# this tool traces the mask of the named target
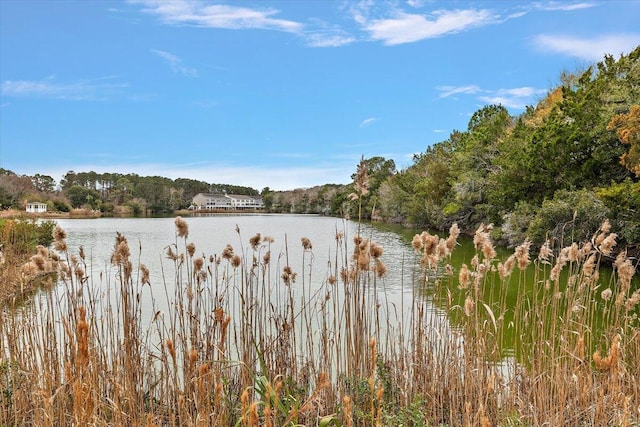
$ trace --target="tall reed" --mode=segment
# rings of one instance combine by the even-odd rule
[[[109,268],[104,274],[88,272],[82,247],[77,253],[67,247],[65,230],[55,228],[52,249],[39,255],[57,267],[59,288],[36,295],[31,304],[19,309],[4,309],[0,318],[0,425],[15,426],[105,425],[126,426],[350,426],[637,425],[640,420],[640,338],[638,307],[640,291],[634,288],[635,261],[620,252],[613,262],[614,274],[607,283],[598,275],[604,259],[611,256],[615,238],[606,222],[590,242],[554,249],[549,241],[535,257],[526,241],[509,256],[499,258],[492,244],[490,226],[481,226],[473,236],[477,255],[466,265],[450,265],[460,232],[455,224],[446,238],[424,232],[413,238],[416,253],[412,304],[399,310],[387,304],[380,290],[385,282],[384,248],[359,233],[351,238],[338,229],[322,283],[311,283],[316,266],[312,242],[304,237],[297,246],[285,241],[284,252],[274,255],[274,238],[257,234],[247,239],[237,227],[238,241],[229,243],[219,254],[203,255],[189,239],[188,221],[177,217],[175,238],[165,249],[167,263],[161,299],[149,282],[149,272],[122,234],[116,234]],[[301,251],[302,265],[292,265],[290,251]],[[505,339],[516,335],[514,350],[505,354]],[[447,316],[436,314],[427,299],[435,300]],[[152,307],[152,319],[144,318],[142,306]],[[516,293],[514,305],[507,299]]]

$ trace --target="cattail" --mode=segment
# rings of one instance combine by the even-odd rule
[[[539,253],[538,258],[542,263],[547,264],[549,263],[549,258],[551,257],[552,253],[549,240],[546,240],[542,246],[541,247]]]
[[[378,278],[382,278],[386,275],[387,269],[385,265],[380,259],[376,258],[374,260],[374,268],[376,275]]]
[[[601,292],[601,298],[605,301],[611,300],[610,299],[612,295],[612,291],[609,287]]]
[[[150,284],[150,272],[148,268],[144,264],[140,264],[141,278],[141,283],[144,284]]]
[[[241,257],[238,255],[233,255],[233,257],[231,259],[231,265],[236,268],[240,266],[241,262]]]
[[[113,265],[118,265],[124,262],[129,258],[130,254],[130,250],[126,239],[117,240],[116,246],[113,255],[112,253],[111,261]]]
[[[327,280],[330,285],[335,285],[337,283],[337,279],[335,275],[330,275]]]
[[[449,253],[450,255],[453,250],[457,242],[457,239],[460,233],[459,227],[458,227],[457,223],[454,223],[450,228],[448,237],[446,240],[446,245]]]
[[[412,245],[416,253],[417,253],[422,249],[423,245],[423,241],[420,235],[419,234],[415,234],[412,241]]]
[[[271,257],[271,251],[267,251],[263,256],[263,264],[267,265],[268,264],[269,264]]]
[[[640,301],[640,289],[638,289],[626,300],[625,304],[625,308],[628,312],[629,311],[633,310]]]
[[[176,217],[174,222],[175,224],[178,237],[188,237],[189,232],[189,228],[187,223],[182,217],[178,216],[179,217]]]
[[[255,250],[257,249],[261,242],[261,234],[259,233],[255,233],[257,234],[252,237],[251,237],[249,241],[251,246]]]
[[[477,254],[471,259],[470,264],[474,269],[476,269],[480,262],[479,263],[479,258]]]
[[[558,258],[555,265],[554,266],[551,270],[550,275],[550,280],[556,283],[559,279],[560,273],[564,264],[564,263],[561,262],[561,258]]]
[[[605,256],[609,256],[612,252],[613,248],[616,244],[617,234],[615,233],[611,233],[603,240],[599,247],[599,249]]]
[[[195,243],[191,242],[187,244],[186,248],[187,252],[190,257],[193,257],[196,249]]]
[[[485,261],[494,259],[497,255],[492,242],[487,238],[482,244],[482,251]]]
[[[58,225],[56,225],[52,231],[52,235],[55,241],[61,241],[66,239],[67,238],[67,234],[65,230],[63,229]]]
[[[435,250],[435,254],[437,259],[442,259],[449,255],[449,251],[445,239],[440,239],[437,245]]]
[[[36,255],[35,255],[30,258],[33,263],[34,263],[38,270],[43,271],[45,270],[45,259],[42,255],[38,254]]]
[[[353,405],[352,401],[349,396],[344,396],[343,400],[344,408],[344,415],[347,427],[352,427],[353,425]]]
[[[233,257],[234,253],[233,248],[230,244],[227,244],[222,253],[222,258],[229,260]]]
[[[290,285],[295,282],[295,278],[296,280],[297,273],[293,272],[290,266],[285,266],[283,269],[283,273],[281,277],[286,285]]]
[[[616,335],[613,340],[612,344],[609,350],[609,354],[605,357],[600,356],[599,352],[597,350],[593,355],[593,359],[595,364],[598,369],[607,371],[610,370],[615,370],[617,367],[619,357],[620,343],[620,335]]]
[[[198,369],[198,373],[200,377],[203,377],[209,374],[210,370],[210,365],[208,362],[204,362],[206,363],[201,364]]]
[[[307,237],[303,237],[302,239],[301,237],[301,243],[305,251],[312,250],[312,245],[311,241]]]
[[[604,240],[611,229],[611,225],[608,220],[609,219],[606,219],[600,228],[600,233],[595,237],[594,242],[596,246],[599,246]]]
[[[80,366],[84,369],[87,367],[89,359],[88,338],[89,326],[86,320],[86,310],[84,306],[80,306],[78,310],[79,318],[77,325],[77,352],[78,362]]]
[[[465,289],[469,286],[470,280],[470,272],[466,264],[462,264],[462,265],[460,269],[458,277],[459,281],[459,286],[461,289]]]
[[[449,265],[448,262],[445,266],[445,274],[449,276],[452,276],[454,273],[453,268],[450,263]]]
[[[516,259],[516,258],[515,254],[513,254],[508,257],[506,261],[505,260],[504,269],[505,277],[509,276],[512,272],[515,265]]]
[[[423,232],[421,235],[423,242],[422,246],[423,248],[423,253],[427,255],[431,255],[435,254],[436,248],[439,242],[439,237],[435,235],[431,235],[431,234],[427,232]]]
[[[173,250],[171,246],[168,246],[166,250],[166,254],[167,258],[172,260],[174,261],[178,260],[179,257],[178,256]]]
[[[204,260],[202,257],[198,257],[193,260],[194,269],[197,271],[199,271],[203,268],[204,264]]]
[[[518,266],[520,270],[526,269],[530,262],[529,254],[529,250],[531,243],[527,238],[522,244],[517,247],[514,254],[518,262]]]
[[[569,248],[568,253],[568,258],[569,262],[575,262],[579,260],[579,258],[580,252],[579,252],[577,243],[574,242]]]
[[[369,341],[370,357],[372,374],[373,376],[373,371],[375,370],[376,356],[376,340],[373,336]]]
[[[635,273],[635,269],[630,259],[626,255],[626,251],[623,251],[618,254],[614,263],[614,267],[617,272],[620,285],[620,294],[626,295],[630,288],[632,279]]]
[[[81,265],[76,265],[74,268],[74,274],[76,278],[78,281],[82,281],[85,276],[85,274],[84,270]]]
[[[370,252],[371,257],[375,259],[380,258],[383,254],[383,247],[379,245],[374,242],[371,242],[369,250]]]
[[[66,252],[67,248],[66,240],[67,234],[65,230],[58,225],[56,225],[52,232],[52,236],[54,240],[53,245],[54,249],[60,252]]]
[[[464,310],[467,317],[471,316],[473,312],[475,306],[474,302],[470,296],[467,296],[465,300]]]
[[[260,426],[259,425],[258,404],[257,402],[252,402],[250,406],[249,415],[249,426],[254,427]]]
[[[369,178],[367,168],[367,163],[363,157],[359,164],[358,164],[354,180],[354,187],[356,191],[356,196],[361,197],[367,195],[369,191]]]
[[[369,269],[369,265],[370,261],[369,255],[366,252],[362,251],[357,258],[358,269],[361,270],[365,271]]]
[[[174,363],[176,363],[176,352],[173,341],[171,339],[167,338],[165,343],[171,357]]]
[[[574,351],[575,355],[575,356],[579,358],[581,362],[584,361],[585,357],[585,350],[584,337],[581,336],[578,340],[578,342]]]

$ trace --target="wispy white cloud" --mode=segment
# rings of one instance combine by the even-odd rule
[[[481,90],[479,86],[473,85],[469,85],[465,86],[440,86],[436,88],[440,92],[439,99],[448,97],[459,94],[473,94],[477,93]]]
[[[350,44],[356,41],[355,37],[347,34],[329,34],[325,32],[314,32],[306,35],[307,45],[313,47],[338,47]]]
[[[68,83],[58,82],[53,76],[45,79],[36,81],[30,80],[7,80],[3,81],[0,87],[0,93],[5,96],[22,97],[35,97],[82,101],[95,101],[108,99],[110,97],[120,93],[129,86],[125,83],[111,82],[112,78],[105,78],[90,80],[81,80]]]
[[[224,4],[207,4],[203,2],[183,0],[129,0],[130,3],[141,5],[143,12],[157,16],[162,22],[172,25],[187,25],[210,28],[238,30],[248,30],[253,29],[282,31],[294,34],[301,37],[307,46],[314,47],[338,47],[353,43],[358,39],[338,26],[329,26],[325,23],[316,23],[316,25],[307,25],[293,20],[276,18],[281,12],[273,8],[253,8]]]
[[[593,2],[569,2],[552,1],[548,2],[537,2],[533,4],[533,7],[540,10],[551,11],[571,11],[584,9],[591,8],[597,5]]]
[[[155,49],[151,49],[152,53],[162,58],[171,68],[174,73],[181,74],[187,77],[198,77],[198,71],[194,68],[189,67],[184,64],[181,59],[174,55],[168,52],[160,50]]]
[[[280,11],[268,7],[263,9],[243,7],[225,4],[209,4],[202,2],[182,0],[130,0],[130,3],[143,5],[143,11],[157,16],[164,22],[177,25],[189,25],[214,28],[231,29],[258,29],[275,30],[296,33],[302,30],[303,25],[295,21],[284,19],[279,19],[275,17]]]
[[[547,90],[530,87],[504,88],[493,90],[483,89],[476,85],[469,85],[465,86],[442,86],[435,88],[441,92],[438,99],[452,97],[455,95],[474,95],[478,100],[488,104],[500,104],[508,108],[519,109],[523,109],[528,105],[535,103],[537,97],[545,94]]]
[[[534,40],[534,45],[539,49],[548,52],[558,53],[590,61],[598,61],[602,60],[605,54],[610,54],[616,57],[623,53],[628,53],[640,44],[640,33],[633,34],[623,34],[603,35],[592,38],[582,38],[565,35],[538,35]]]
[[[360,123],[360,128],[368,126],[374,123],[377,119],[372,117],[373,118],[368,118],[364,120]]]
[[[463,10],[441,10],[435,11],[430,15],[412,14],[401,12],[396,12],[394,17],[386,19],[376,19],[364,22],[363,27],[365,31],[369,32],[372,39],[381,41],[386,45],[394,45],[415,42],[426,39],[439,37],[444,35],[457,33],[497,22],[498,17],[487,10],[467,9]]]

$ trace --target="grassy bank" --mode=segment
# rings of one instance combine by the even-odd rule
[[[477,255],[469,265],[448,265],[459,232],[455,226],[442,238],[423,232],[412,243],[416,252],[415,297],[410,307],[390,307],[377,290],[386,273],[382,246],[359,236],[348,242],[340,232],[326,238],[336,242],[331,259],[315,264],[312,243],[307,239],[286,246],[285,254],[271,253],[273,239],[266,236],[239,236],[219,254],[199,254],[189,239],[188,223],[177,217],[175,242],[168,242],[166,253],[171,268],[164,271],[167,307],[160,306],[149,281],[149,272],[122,234],[114,243],[110,274],[91,276],[81,249],[67,247],[65,231],[56,227],[51,251],[41,247],[28,263],[33,270],[54,266],[62,285],[58,291],[45,292],[22,309],[4,309],[0,322],[3,347],[0,364],[0,425],[233,426],[446,426],[639,425],[640,410],[640,329],[638,325],[639,291],[632,288],[635,263],[622,252],[614,262],[614,276],[604,284],[599,277],[600,260],[610,255],[616,238],[606,226],[589,242],[560,248],[544,246],[538,255],[531,255],[526,241],[510,257],[498,260],[486,227],[479,228],[474,238]],[[445,295],[445,310],[452,323],[436,319],[423,295]],[[514,355],[504,355],[499,340],[507,330],[521,337]],[[327,269],[319,290],[311,292],[306,277],[310,268]],[[494,296],[508,286],[518,286],[518,299],[513,308]],[[289,252],[302,251],[303,265],[288,265]],[[153,319],[144,319],[142,307],[153,306]]]

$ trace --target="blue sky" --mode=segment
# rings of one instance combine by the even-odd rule
[[[329,183],[348,183],[361,157],[381,156],[394,160],[400,170],[412,164],[412,155],[446,138],[453,129],[465,130],[471,114],[486,104],[499,103],[519,115],[526,105],[533,105],[558,83],[561,72],[581,70],[610,53],[616,57],[640,45],[640,1],[393,1],[291,0],[283,1],[149,0],[115,1],[79,0],[0,0],[0,167],[22,174],[47,174],[58,180],[68,171],[121,172],[197,179],[202,181],[283,190]]]

